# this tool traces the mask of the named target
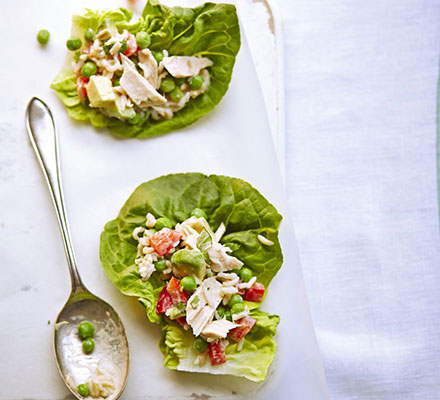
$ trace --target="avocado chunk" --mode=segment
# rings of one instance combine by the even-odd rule
[[[123,119],[130,120],[130,119],[135,117],[136,113],[134,109],[132,108],[121,109],[119,106],[118,100],[116,100],[116,103],[110,103],[104,108],[107,115],[121,119]]]
[[[112,84],[110,79],[106,77],[97,75],[92,75],[87,86],[87,93],[90,103],[90,107],[101,108],[109,107],[110,105],[115,103],[115,95],[112,88]]]
[[[206,266],[204,257],[202,253],[198,250],[181,249],[172,255],[171,261],[173,265],[173,273],[176,277],[181,278],[185,276],[189,276],[193,275],[200,279],[204,278],[206,271]]]

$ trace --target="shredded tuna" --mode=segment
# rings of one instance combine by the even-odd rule
[[[258,279],[254,276],[247,282],[243,282],[238,284],[237,287],[239,289],[250,289],[256,281]]]
[[[222,222],[215,233],[215,237],[218,242],[219,242],[224,233],[225,233],[226,229],[226,228],[223,222]]]
[[[162,49],[163,57],[162,61],[158,64],[150,48],[138,49],[134,35],[125,30],[119,32],[115,26],[109,26],[97,32],[93,42],[82,48],[79,53],[75,53],[75,59],[72,63],[72,71],[79,76],[85,61],[93,61],[97,67],[97,75],[107,78],[111,81],[115,95],[114,102],[99,102],[99,95],[95,93],[96,103],[97,107],[103,114],[127,121],[139,115],[141,121],[150,118],[155,120],[172,119],[175,113],[184,108],[190,100],[202,95],[210,87],[210,75],[207,68],[213,65],[212,61],[205,57],[179,56],[169,56],[167,49]],[[160,86],[163,79],[170,76],[183,77],[186,81],[180,85],[183,95],[178,101],[173,101],[170,95],[162,92]],[[200,89],[192,90],[188,84],[190,79],[198,74],[204,79]],[[126,43],[129,48],[123,54],[121,50]],[[135,55],[130,60],[126,55],[130,56]],[[132,61],[137,60],[136,66]]]
[[[155,271],[155,262],[159,260],[165,260],[166,268],[158,276],[169,285],[173,276],[173,269],[179,265],[176,259],[174,266],[170,256],[173,252],[183,249],[199,252],[198,256],[205,255],[202,276],[195,272],[192,276],[196,283],[196,288],[189,298],[185,297],[183,310],[179,310],[184,316],[184,322],[178,321],[186,329],[191,329],[195,337],[200,336],[210,343],[221,339],[223,346],[227,346],[229,342],[225,339],[230,331],[240,325],[237,321],[250,314],[249,306],[245,306],[244,311],[232,315],[232,321],[227,320],[223,314],[218,312],[218,308],[221,303],[228,305],[231,296],[251,287],[255,284],[257,277],[253,277],[247,282],[242,282],[237,272],[231,272],[232,266],[242,267],[243,263],[231,255],[231,249],[219,243],[217,239],[221,238],[225,230],[224,224],[220,224],[219,228],[214,234],[205,218],[191,217],[175,226],[173,230],[178,239],[171,237],[173,248],[160,256],[155,252],[157,236],[150,240],[153,232],[145,228],[153,228],[157,222],[156,217],[149,212],[145,218],[145,225],[134,229],[132,235],[138,242],[138,252],[135,263],[138,267],[142,280],[148,280]],[[203,239],[204,247],[200,249],[196,246],[199,238]],[[164,309],[165,316],[172,316],[173,310]],[[238,352],[243,346],[244,340],[237,343]],[[197,363],[204,363],[204,357],[200,354]],[[221,268],[216,267],[216,263],[221,264]],[[217,256],[217,259],[213,259],[212,255]],[[174,280],[173,290],[176,291]],[[192,261],[185,261],[190,265]],[[177,305],[173,305],[175,312]],[[150,241],[154,247],[150,247]],[[205,256],[207,251],[209,257]]]
[[[112,374],[108,371],[102,368],[98,367],[96,369],[89,379],[87,383],[90,390],[90,397],[95,398],[106,398],[110,396],[113,392],[115,388],[112,378]]]
[[[248,307],[246,305],[244,311],[240,313],[232,314],[232,321],[234,322],[244,317],[249,315],[250,312]]]

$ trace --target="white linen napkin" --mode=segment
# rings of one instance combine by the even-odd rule
[[[333,399],[439,399],[440,375],[440,256],[436,177],[435,123],[440,33],[440,2],[433,0],[350,1],[281,0],[285,42],[287,138],[286,148],[287,186],[314,323],[325,366],[330,393]]]

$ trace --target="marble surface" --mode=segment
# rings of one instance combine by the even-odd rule
[[[0,82],[5,95],[1,97],[0,122],[0,244],[1,264],[6,272],[0,283],[0,351],[5,362],[0,363],[1,398],[19,400],[23,399],[46,400],[70,398],[56,370],[52,348],[53,322],[67,297],[69,289],[68,273],[54,213],[42,174],[30,147],[24,128],[24,111],[27,101],[34,95],[41,96],[51,106],[60,130],[60,147],[67,209],[80,271],[88,287],[115,306],[125,323],[131,348],[131,370],[124,398],[128,399],[237,398],[291,398],[326,399],[327,393],[321,361],[314,335],[284,189],[263,100],[250,54],[244,37],[229,91],[220,105],[200,122],[181,132],[149,140],[120,140],[101,130],[72,121],[48,85],[60,66],[65,53],[65,40],[69,35],[71,14],[85,6],[93,6],[90,0],[29,2],[21,0],[4,5],[0,32],[15,39],[4,43],[5,53],[11,55],[8,66],[0,71]],[[139,183],[162,174],[180,171],[201,171],[242,177],[252,183],[273,202],[285,217],[280,234],[286,263],[272,285],[263,309],[281,314],[277,356],[266,384],[253,384],[234,378],[178,373],[162,368],[162,356],[156,346],[160,335],[158,327],[146,323],[144,312],[135,299],[129,299],[121,295],[105,276],[98,258],[99,235],[105,222],[113,218],[127,197]],[[53,33],[49,46],[41,50],[35,40],[36,33],[43,26]],[[95,1],[93,7],[121,5],[120,1]],[[168,163],[163,163],[162,152],[167,149]]]

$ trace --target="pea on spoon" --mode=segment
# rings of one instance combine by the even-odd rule
[[[50,110],[46,104],[35,96],[30,101],[26,110],[26,127],[30,140],[46,179],[56,212],[69,268],[72,287],[70,296],[57,318],[55,326],[54,339],[55,354],[58,368],[65,383],[71,392],[79,399],[85,398],[79,393],[87,382],[91,382],[97,398],[105,398],[109,400],[114,400],[119,398],[125,387],[127,379],[129,363],[129,348],[123,324],[114,309],[108,304],[91,293],[84,285],[77,270],[77,266],[69,231],[62,190],[58,148],[58,139],[54,121]],[[82,341],[78,333],[78,326],[85,321],[91,321],[95,329],[94,336],[96,345],[90,355],[83,352]]]

